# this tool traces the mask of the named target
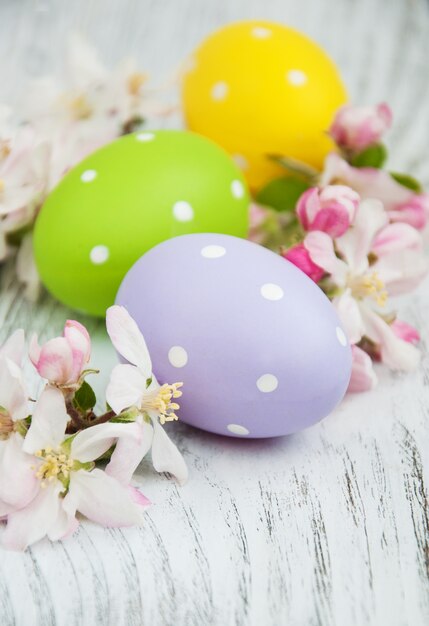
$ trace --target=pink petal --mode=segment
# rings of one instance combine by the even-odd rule
[[[379,257],[398,252],[407,249],[420,250],[424,247],[421,235],[416,229],[405,223],[396,223],[394,224],[389,224],[382,229],[375,238],[372,245],[372,251]]]
[[[348,392],[362,392],[371,390],[377,385],[377,378],[373,368],[372,361],[368,354],[356,346],[352,346],[352,372],[348,390]]]
[[[141,430],[139,439],[128,437],[123,437],[118,439],[115,449],[105,470],[107,474],[113,477],[124,485],[128,485],[136,469],[151,447],[153,438],[153,427],[144,421],[140,424],[137,424]]]
[[[113,478],[107,475],[101,470],[96,468],[90,472],[80,470],[71,474],[69,495],[77,510],[89,519],[107,527],[115,527],[139,525],[143,522],[143,508],[135,502],[126,488]]]
[[[106,399],[108,403],[117,414],[123,410],[132,406],[140,406],[143,395],[146,388],[146,380],[145,376],[140,369],[132,365],[122,364],[115,366],[111,373],[110,378],[106,392]]]
[[[165,431],[157,420],[153,420],[154,433],[152,447],[152,460],[155,470],[159,472],[167,472],[175,476],[180,484],[184,484],[188,478],[188,470],[184,460],[180,452],[170,439]]]
[[[38,351],[35,337],[31,339],[30,352],[30,358],[35,366],[40,376],[52,382],[63,384],[74,382],[73,377],[73,355],[71,347],[65,338],[61,337],[53,338],[47,342],[41,347],[39,357],[36,362],[34,358]]]
[[[429,266],[429,261],[423,251],[403,250],[390,255],[382,256],[372,267],[373,271],[377,272],[380,278],[385,284],[389,295],[393,296],[411,292],[416,288],[427,275]]]
[[[302,243],[301,244],[297,244],[282,254],[283,257],[301,270],[315,282],[317,282],[322,278],[325,273],[323,269],[316,265],[312,260],[308,251]]]
[[[318,266],[324,269],[327,273],[331,274],[335,282],[340,285],[344,284],[348,269],[345,263],[337,257],[335,253],[333,240],[324,232],[314,231],[307,234],[304,240],[304,246],[309,253],[312,261]]]
[[[365,335],[372,341],[380,346],[381,360],[390,368],[394,370],[410,371],[416,369],[420,361],[420,353],[414,346],[409,343],[398,338],[390,325],[385,322],[382,318],[373,311],[366,307],[361,307],[363,317],[365,326]]]
[[[137,366],[142,372],[145,379],[150,378],[152,373],[152,365],[149,353],[144,339],[135,321],[129,314],[125,307],[114,305],[107,310],[106,315],[106,323],[107,331],[114,346],[119,353],[128,361],[132,364]]]
[[[137,488],[132,486],[128,486],[127,489],[133,501],[140,506],[145,507],[151,505],[151,501]]]
[[[24,451],[30,453],[34,453],[39,450],[49,447],[56,449],[64,441],[66,427],[69,419],[66,409],[63,395],[59,389],[47,387],[42,393],[36,404],[33,414],[31,425],[26,435],[23,446]]]
[[[403,340],[414,345],[418,344],[420,341],[420,334],[417,329],[402,320],[396,319],[391,325],[392,330],[398,338]]]
[[[89,334],[86,328],[78,322],[74,320],[67,320],[63,332],[65,338],[69,344],[72,351],[73,363],[71,379],[75,381],[79,379],[81,372],[85,365],[89,362],[91,350],[91,342]]]

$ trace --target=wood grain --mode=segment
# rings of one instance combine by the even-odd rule
[[[404,316],[422,330],[424,356],[421,371],[407,377],[380,371],[380,386],[373,393],[349,398],[324,422],[289,438],[259,442],[231,440],[199,432],[179,423],[171,429],[190,466],[190,482],[181,489],[143,463],[136,478],[153,503],[143,528],[107,530],[85,521],[74,538],[55,544],[43,541],[24,554],[0,553],[0,622],[2,626],[127,626],[332,625],[417,626],[429,623],[429,435],[428,282],[401,305]],[[361,103],[388,100],[393,106],[396,122],[390,137],[392,170],[411,170],[429,186],[428,148],[429,142],[428,106],[429,6],[426,0],[346,0],[234,0],[154,0],[109,2],[98,0],[78,0],[66,4],[58,0],[0,0],[0,99],[22,97],[26,78],[59,69],[65,37],[73,29],[81,30],[98,45],[109,63],[133,53],[151,73],[164,78],[206,33],[229,21],[249,17],[273,18],[301,29],[321,43],[339,64],[353,98]],[[43,339],[60,332],[65,317],[76,316],[45,295],[36,308],[24,301],[10,266],[1,272],[0,341],[16,326],[40,333]],[[100,390],[115,359],[101,322],[78,316],[94,333],[94,361],[105,373],[98,383]]]

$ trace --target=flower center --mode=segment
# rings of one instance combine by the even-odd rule
[[[160,423],[163,424],[168,421],[178,420],[178,416],[174,412],[181,407],[176,402],[172,402],[173,399],[176,399],[182,396],[182,392],[178,390],[184,384],[180,382],[171,385],[167,384],[162,385],[161,387],[149,393],[145,398],[141,408],[148,411],[155,410],[159,415]]]
[[[355,278],[352,280],[350,285],[352,290],[353,296],[358,299],[362,299],[368,297],[374,300],[378,306],[383,307],[386,305],[388,294],[383,281],[379,278],[378,273],[374,271]]]
[[[70,105],[72,115],[74,119],[79,120],[87,119],[92,116],[93,110],[84,94],[82,94],[71,100]]]
[[[139,91],[141,87],[147,79],[146,75],[139,72],[135,72],[129,76],[128,81],[128,89],[131,95],[135,96],[138,95]]]
[[[37,469],[36,473],[36,477],[40,479],[42,487],[46,487],[46,484],[56,479],[60,480],[63,484],[66,483],[69,477],[71,469],[73,468],[74,462],[61,448],[56,450],[49,447],[38,451],[34,454],[44,461],[41,464]]]
[[[15,429],[15,425],[8,411],[2,407],[0,407],[0,440],[4,440],[8,439],[11,434]]]
[[[10,154],[11,150],[9,143],[5,140],[1,141],[0,142],[0,160],[4,159]]]

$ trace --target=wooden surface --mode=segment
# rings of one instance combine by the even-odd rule
[[[407,377],[382,372],[376,392],[347,398],[339,409],[323,422],[293,437],[263,442],[232,440],[206,434],[179,424],[171,429],[190,466],[190,481],[181,489],[143,463],[136,477],[153,503],[143,528],[110,531],[84,522],[74,538],[54,545],[45,540],[23,554],[0,552],[0,622],[2,626],[134,626],[277,625],[417,626],[429,623],[429,426],[429,371],[427,354],[429,297],[427,281],[414,296],[401,302],[404,316],[422,330],[424,357],[421,371]],[[108,1],[0,0],[0,99],[22,92],[26,77],[57,69],[67,32],[79,28],[97,44],[109,62],[134,53],[148,71],[165,77],[205,34],[224,23],[244,17],[268,17],[298,27],[321,42],[339,64],[354,100],[364,103],[388,99],[394,110],[396,125],[390,136],[392,169],[410,170],[429,186],[428,148],[429,144],[429,3],[425,0],[268,0],[136,0]],[[35,308],[24,302],[10,268],[1,272],[0,341],[16,326],[40,332],[43,339],[59,333],[65,318],[74,315],[46,296]],[[101,323],[80,317],[95,333],[94,362],[107,373],[115,360]]]

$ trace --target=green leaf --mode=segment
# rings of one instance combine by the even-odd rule
[[[400,173],[390,172],[390,176],[396,181],[403,186],[420,194],[423,190],[421,184],[416,179],[409,175]]]
[[[85,381],[84,381],[82,385],[78,390],[75,395],[73,399],[73,403],[76,408],[82,412],[86,412],[94,407],[96,403],[96,397],[94,392],[91,386]]]
[[[294,211],[297,201],[302,194],[310,186],[304,180],[294,177],[282,177],[271,181],[257,193],[256,199],[259,203],[273,208],[278,211]]]
[[[351,165],[355,167],[371,167],[381,169],[387,158],[387,150],[383,144],[375,144],[370,146],[361,152],[353,156],[350,161]]]

